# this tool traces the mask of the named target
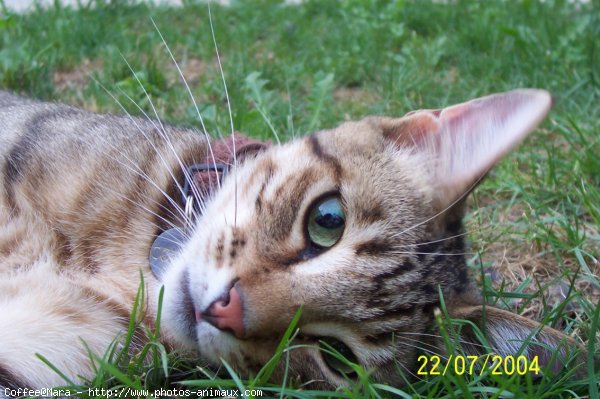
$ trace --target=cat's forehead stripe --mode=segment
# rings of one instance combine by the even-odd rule
[[[271,181],[273,177],[275,169],[275,166],[272,159],[267,157],[260,161],[255,167],[253,172],[248,178],[244,184],[243,188],[241,191],[242,196],[248,195],[259,182],[263,185],[260,191],[264,191],[264,189]]]
[[[309,147],[312,152],[318,159],[327,164],[330,165],[334,173],[334,178],[338,183],[342,176],[342,168],[338,160],[330,154],[324,151],[316,135],[314,134],[307,137]]]
[[[267,157],[256,166],[243,191],[244,195],[248,195],[256,185],[260,182],[260,188],[256,197],[255,204],[256,212],[261,212],[263,207],[264,195],[266,189],[272,182],[277,168],[273,160],[269,157]]]
[[[269,199],[264,198],[266,190],[261,191],[256,201],[257,204],[264,204],[263,211],[272,216],[272,222],[270,223],[270,230],[272,234],[280,239],[286,239],[291,232],[288,221],[297,220],[298,214],[304,201],[308,189],[319,176],[320,172],[317,168],[309,168],[296,175],[291,176],[284,182],[275,188],[274,195]]]

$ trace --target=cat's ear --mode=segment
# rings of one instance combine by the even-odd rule
[[[584,375],[586,370],[583,366],[587,359],[587,352],[570,337],[552,328],[543,326],[537,322],[516,314],[490,306],[462,306],[449,312],[453,318],[467,320],[473,323],[484,335],[492,351],[503,359],[509,356],[515,357],[522,355],[528,359],[528,364],[539,365],[540,370],[545,369],[555,375],[566,368],[575,369],[578,376]],[[460,330],[460,339],[467,354],[482,355],[489,353],[482,345],[473,328],[468,325],[463,325]]]
[[[401,118],[383,121],[385,137],[400,146],[415,146],[417,150],[426,153],[428,161],[427,168],[431,170],[441,205],[448,206],[473,188],[489,169],[513,148],[542,121],[550,109],[552,100],[549,93],[543,90],[527,89],[520,89],[504,93],[492,95],[437,110],[421,110],[412,112]]]

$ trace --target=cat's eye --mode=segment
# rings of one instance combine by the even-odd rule
[[[309,211],[307,223],[307,232],[311,243],[319,247],[326,248],[331,247],[339,241],[343,233],[345,225],[345,216],[340,198],[336,195],[330,195],[315,202]]]
[[[356,357],[350,348],[345,344],[339,340],[329,337],[323,337],[320,341],[319,346],[320,346],[323,359],[329,368],[338,373],[345,376],[352,377],[356,375],[355,371],[349,363],[357,363]]]

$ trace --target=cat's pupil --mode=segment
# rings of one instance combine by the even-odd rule
[[[343,232],[345,225],[345,217],[341,202],[338,196],[329,196],[316,202],[311,208],[307,224],[307,230],[310,241],[313,245],[326,248],[330,247],[339,241]]]
[[[329,213],[324,215],[318,216],[315,220],[316,223],[321,226],[328,229],[335,229],[341,227],[345,221],[338,215]]]

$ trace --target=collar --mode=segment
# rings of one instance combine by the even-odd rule
[[[193,222],[202,212],[201,204],[221,187],[222,182],[235,162],[240,162],[249,155],[259,152],[270,146],[271,142],[262,142],[236,132],[232,135],[213,142],[203,163],[189,165],[185,168],[182,189],[182,202],[188,224]],[[179,251],[186,239],[190,226],[183,226],[170,228],[157,236],[151,246],[149,256],[150,268],[157,279],[161,280],[172,259]]]
[[[254,154],[270,146],[271,142],[262,142],[248,137],[236,132],[232,135],[213,142],[203,163],[193,164],[187,167],[187,171],[184,174],[184,181],[182,193],[182,203],[186,209],[192,207],[197,216],[201,214],[199,204],[203,202],[215,191],[220,188],[222,182],[229,170],[237,160],[238,163],[250,154]],[[195,207],[189,204],[190,201],[194,201]]]

